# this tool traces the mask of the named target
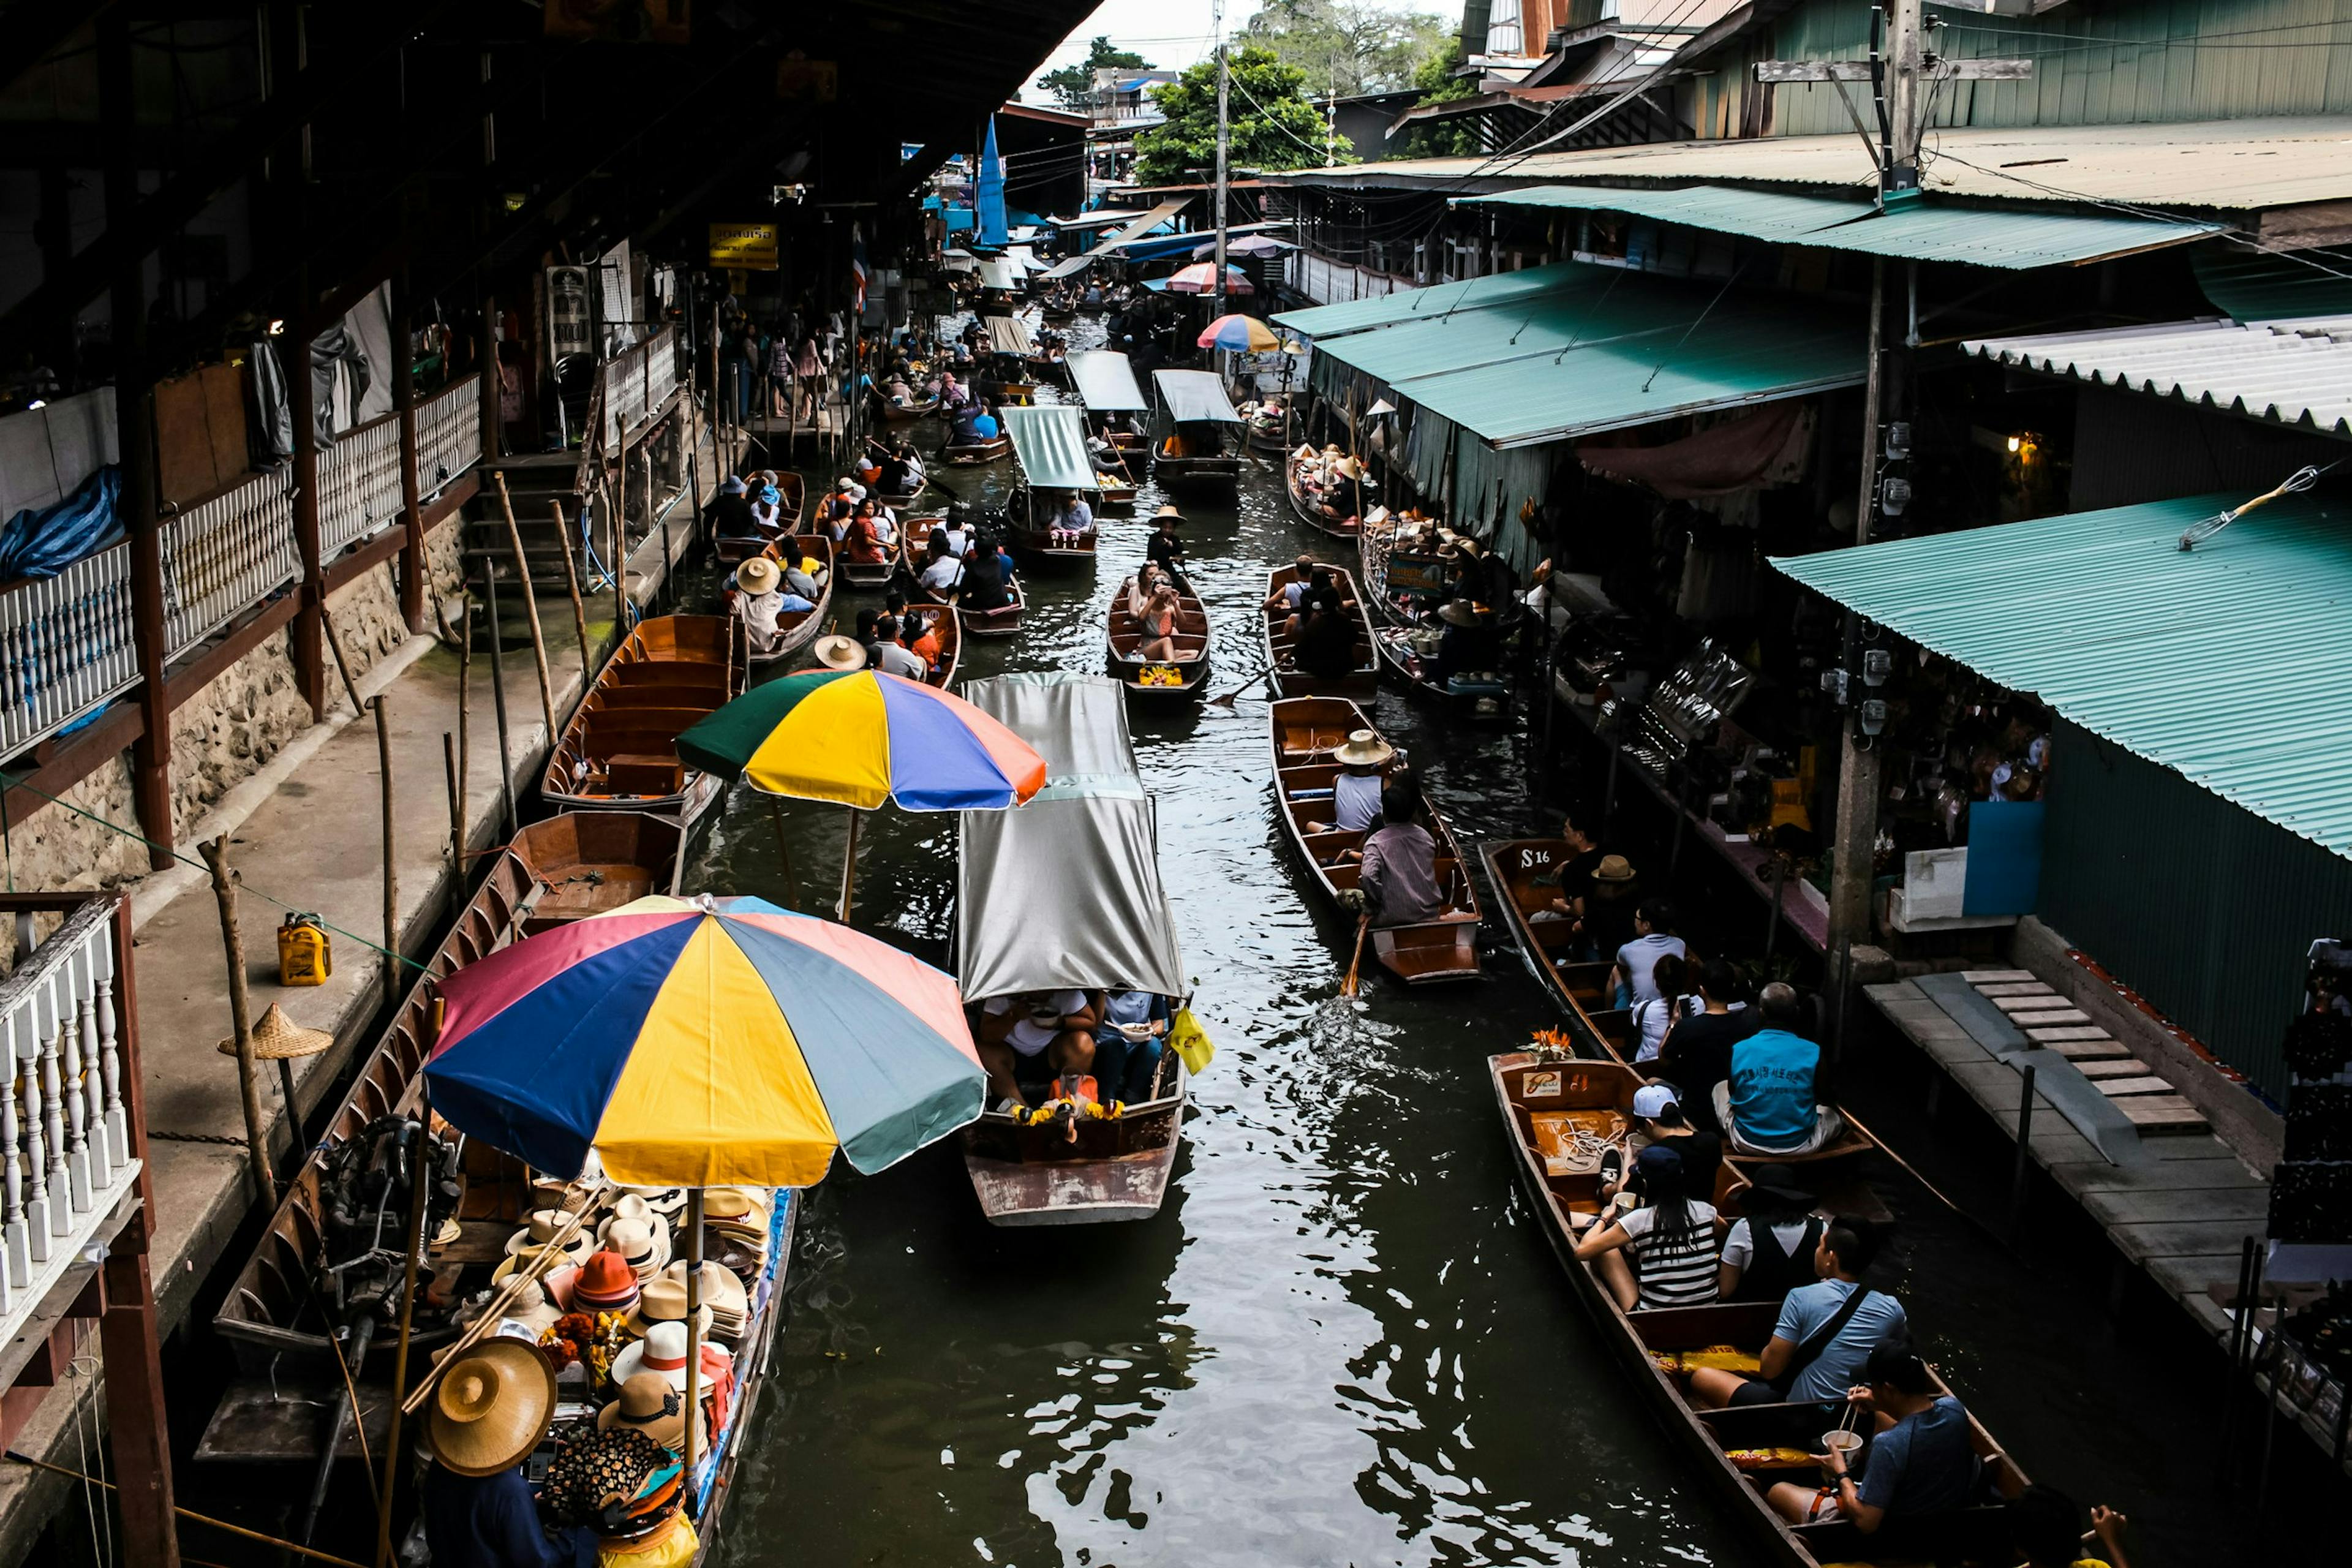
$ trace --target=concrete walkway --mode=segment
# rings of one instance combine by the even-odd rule
[[[378,745],[373,718],[356,719],[338,686],[339,709],[225,798],[184,849],[226,831],[241,889],[239,916],[254,1020],[274,1001],[298,1024],[335,1033],[334,1049],[296,1063],[296,1091],[306,1118],[341,1091],[359,1054],[373,1048],[384,998],[380,943],[384,928]],[[147,879],[133,890],[136,1003],[157,1210],[152,1266],[166,1357],[200,1288],[217,1267],[242,1263],[227,1248],[255,1207],[236,1064],[215,1047],[232,1028],[218,906],[205,870],[184,865]],[[456,910],[443,735],[457,729],[461,662],[457,649],[430,636],[413,637],[356,683],[362,699],[385,695],[393,762],[398,915],[406,953],[427,954]],[[512,600],[500,584],[505,693],[514,798],[528,809],[549,746],[542,705],[518,587]],[[505,843],[490,656],[478,607],[465,798],[470,850],[486,851]],[[92,1335],[86,1356],[16,1439],[19,1450],[74,1468],[82,1465],[73,1424],[82,1420],[88,1447],[97,1342]],[[24,1561],[50,1515],[78,1488],[18,1466],[0,1467],[0,1564]],[[289,904],[338,927],[331,979],[316,988],[278,985],[276,933]],[[583,678],[568,597],[540,603],[559,724],[578,700]],[[642,608],[692,544],[691,506],[680,500],[669,513],[672,563],[665,563],[659,530],[631,554],[630,595]],[[278,1170],[289,1168],[292,1138],[274,1068],[265,1068],[263,1110]],[[603,653],[612,638],[612,598],[590,605],[590,644]],[[176,1479],[183,1504],[203,1489],[202,1472],[183,1465]],[[191,1525],[190,1550],[202,1558],[221,1542]],[[188,1430],[204,1413],[173,1412],[174,1426]],[[703,494],[712,494],[711,456],[704,452]]]

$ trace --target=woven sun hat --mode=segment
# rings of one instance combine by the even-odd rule
[[[557,1209],[568,1214],[579,1212],[590,1206],[594,1194],[588,1185],[579,1181],[541,1174],[533,1176],[530,1184],[532,1209]]]
[[[745,560],[736,569],[737,584],[745,593],[755,595],[765,594],[773,590],[781,577],[781,570],[775,560],[761,554]]]
[[[1182,518],[1181,511],[1175,505],[1163,503],[1156,510],[1155,519],[1171,518],[1181,521]]]
[[[574,1260],[572,1255],[551,1246],[527,1245],[511,1253],[501,1261],[494,1271],[490,1282],[493,1288],[500,1286],[516,1275],[527,1271],[544,1255],[551,1260],[547,1274],[557,1268],[569,1266]]]
[[[1375,731],[1368,729],[1353,731],[1347,740],[1333,754],[1334,760],[1347,766],[1382,766],[1394,756],[1394,749],[1380,738]]]
[[[614,1252],[605,1250],[593,1253],[572,1285],[572,1300],[576,1309],[585,1311],[625,1311],[635,1305],[639,1292],[639,1279],[624,1258]]]
[[[297,1026],[286,1016],[279,1005],[272,1002],[251,1031],[253,1055],[257,1061],[301,1058],[324,1052],[335,1045],[335,1037],[330,1032]],[[221,1055],[236,1056],[236,1042],[234,1036],[220,1040],[217,1047]]]
[[[542,1208],[532,1212],[526,1226],[513,1234],[506,1242],[504,1251],[511,1256],[526,1248],[543,1248],[556,1245],[556,1237],[572,1216],[559,1209]],[[583,1225],[561,1245],[561,1250],[575,1261],[584,1257],[591,1248],[592,1237]]]
[[[704,1196],[704,1213],[707,1220],[740,1219],[756,1215],[763,1226],[772,1206],[772,1201],[768,1194],[740,1186],[715,1186],[706,1190]]]
[[[557,1397],[555,1376],[547,1358],[531,1345],[509,1338],[493,1337],[478,1343],[443,1373],[427,1414],[427,1429],[439,1462],[458,1475],[477,1478],[496,1475],[515,1467],[536,1447],[551,1423]]]
[[[730,1334],[739,1331],[749,1313],[749,1292],[742,1279],[731,1270],[719,1263],[705,1260],[700,1268],[700,1292],[702,1303],[712,1311],[715,1329]],[[665,1268],[662,1279],[678,1283],[683,1290],[690,1264],[682,1259],[674,1261]]]
[[[1602,858],[1592,874],[1593,879],[1599,882],[1620,883],[1633,881],[1636,874],[1630,863],[1622,856],[1610,855]]]
[[[654,1277],[670,1261],[671,1251],[667,1226],[618,1217],[604,1226],[598,1241],[606,1249],[620,1256],[641,1284]]]
[[[687,1287],[684,1281],[661,1276],[645,1282],[638,1301],[625,1319],[628,1329],[642,1335],[659,1322],[684,1322],[687,1319]],[[708,1338],[713,1325],[714,1307],[706,1301],[696,1313],[700,1333]]]
[[[1450,626],[1467,626],[1477,625],[1481,617],[1475,606],[1464,600],[1450,600],[1441,606],[1438,613],[1441,619]]]
[[[863,668],[866,662],[866,655],[862,646],[850,637],[835,634],[819,637],[813,647],[817,663],[830,669],[854,671]]]
[[[683,1393],[656,1373],[641,1373],[621,1384],[619,1397],[598,1414],[597,1426],[601,1431],[620,1427],[642,1432],[673,1452],[679,1451],[686,1430]],[[698,1454],[709,1453],[705,1424],[698,1410],[696,1415]]]

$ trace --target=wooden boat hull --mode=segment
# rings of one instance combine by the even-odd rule
[[[992,1110],[962,1132],[965,1164],[984,1216],[993,1225],[1007,1226],[1066,1226],[1149,1219],[1160,1209],[1181,1136],[1181,1119],[1189,1084],[1182,1065],[1171,1052],[1165,1058],[1173,1065],[1174,1087],[1169,1094],[1131,1109],[1120,1120],[1081,1123],[1075,1143],[1061,1128],[1020,1126]]]
[[[1100,504],[1104,509],[1130,508],[1136,500],[1137,489],[1131,484],[1103,485],[1098,493]]]
[[[779,493],[778,525],[772,529],[763,528],[761,537],[755,539],[741,537],[724,537],[714,540],[714,554],[721,563],[731,566],[762,552],[777,541],[799,531],[806,508],[805,481],[798,472],[779,472],[777,483]]]
[[[1246,442],[1249,451],[1265,456],[1280,457],[1289,448],[1283,432],[1262,430],[1253,427],[1247,432]]]
[[[889,559],[879,563],[842,562],[837,568],[840,583],[855,589],[876,589],[887,587],[897,573],[897,563]]]
[[[997,401],[1025,405],[1033,403],[1037,387],[1034,382],[990,377],[982,377],[974,384],[983,395]]]
[[[1357,540],[1361,532],[1360,518],[1353,518],[1341,521],[1324,515],[1304,494],[1299,478],[1297,459],[1294,454],[1285,460],[1285,490],[1294,514],[1307,526],[1332,537],[1352,541]]]
[[[935,395],[929,398],[904,405],[894,404],[884,398],[877,397],[874,402],[877,418],[885,424],[898,424],[910,423],[938,413],[942,399]]]
[[[959,669],[962,640],[961,614],[955,606],[928,605],[922,607],[929,613],[940,617],[937,624],[941,647],[939,668],[926,678],[926,683],[944,691],[950,688]]]
[[[528,934],[604,912],[644,896],[676,890],[686,836],[676,820],[643,812],[568,812],[523,827],[509,847],[528,869],[539,895],[524,923]]]
[[[1241,459],[1236,454],[1176,458],[1155,453],[1151,474],[1163,489],[1181,494],[1229,494],[1237,493]]]
[[[1011,451],[1010,437],[1001,436],[992,440],[969,444],[950,444],[945,447],[946,461],[951,466],[963,467],[982,465],[1002,459]]]
[[[645,620],[630,632],[574,712],[542,775],[541,798],[559,809],[655,811],[691,825],[723,791],[718,780],[684,765],[676,756],[677,735],[743,690],[746,668],[740,623],[731,616],[673,616]]]
[[[1126,610],[1132,577],[1115,592],[1107,613],[1106,645],[1109,673],[1119,681],[1130,700],[1158,702],[1183,701],[1198,698],[1204,692],[1212,671],[1213,647],[1206,611],[1196,593],[1180,587],[1175,636],[1198,642],[1200,650],[1193,658],[1165,661],[1144,661],[1134,653],[1146,641],[1143,629]],[[1181,679],[1178,684],[1144,684],[1140,678],[1147,668],[1171,668]]]
[[[1375,644],[1381,655],[1382,670],[1417,700],[1444,710],[1458,723],[1507,725],[1513,715],[1512,693],[1507,686],[1499,692],[1455,691],[1423,677],[1416,667],[1416,657],[1404,638],[1408,634],[1401,628],[1383,626],[1375,629]],[[1481,708],[1481,700],[1492,700],[1494,707]]]
[[[1335,578],[1360,623],[1357,638],[1356,667],[1347,677],[1335,679],[1318,676],[1284,665],[1290,653],[1290,639],[1279,629],[1289,613],[1285,609],[1262,611],[1262,637],[1275,690],[1278,697],[1329,696],[1370,698],[1377,692],[1379,665],[1371,623],[1351,574],[1344,566],[1319,563]],[[1296,566],[1280,568],[1269,574],[1265,598],[1299,579]]]
[[[1017,574],[1009,580],[1012,603],[990,611],[977,611],[957,604],[961,634],[966,637],[998,637],[1013,636],[1018,631],[1025,607],[1025,597]],[[933,605],[945,605],[950,602],[922,584],[916,563],[920,560],[930,531],[942,521],[937,517],[903,519],[900,546],[900,568],[905,577],[910,600]]]
[[[1270,706],[1270,737],[1277,807],[1287,837],[1330,906],[1345,914],[1339,893],[1357,886],[1358,868],[1335,858],[1345,851],[1360,851],[1367,834],[1329,829],[1310,834],[1308,826],[1327,823],[1331,811],[1328,791],[1341,767],[1326,759],[1351,732],[1377,729],[1356,703],[1338,697],[1279,699]],[[1481,973],[1476,945],[1481,912],[1468,865],[1434,803],[1427,805],[1428,825],[1436,842],[1435,879],[1448,907],[1437,919],[1371,930],[1368,949],[1381,965],[1408,985],[1474,978]]]

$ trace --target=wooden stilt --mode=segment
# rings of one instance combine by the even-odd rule
[[[572,520],[566,518],[564,506],[561,499],[552,499],[551,504],[562,544],[562,556],[569,595],[573,614],[583,674],[583,700],[594,679],[592,651],[585,619],[578,567],[572,551]]]
[[[551,675],[547,659],[543,631],[537,608],[535,590],[503,470],[494,474],[511,551],[520,584],[551,750],[562,732],[556,719]]]
[[[394,769],[386,697],[381,693],[370,700],[375,721],[380,779],[383,934],[384,998],[387,1008],[397,1006],[402,986],[403,934],[399,914]]]
[[[227,835],[199,844],[200,851],[210,868],[226,948],[233,1028],[250,1166],[262,1206],[274,1209],[277,1202],[277,1189],[265,1131],[252,1037],[245,952],[237,915],[237,893],[233,874],[226,861]]]
[[[464,907],[467,879],[467,838],[463,787],[453,734],[444,731],[445,773],[448,799],[452,884],[452,917]]]

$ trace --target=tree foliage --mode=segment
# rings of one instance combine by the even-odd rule
[[[1150,62],[1139,52],[1114,47],[1108,35],[1094,36],[1085,60],[1045,74],[1036,79],[1035,86],[1051,93],[1066,110],[1082,111],[1088,108],[1093,89],[1093,76],[1097,68],[1150,69]]]
[[[1465,119],[1416,123],[1390,140],[1387,159],[1402,159],[1475,155],[1483,151],[1475,130]],[[1476,80],[1455,77],[1456,63],[1450,52],[1430,56],[1416,72],[1412,85],[1423,92],[1415,106],[1445,103],[1478,95]]]
[[[1260,46],[1234,47],[1230,56],[1229,163],[1234,168],[1282,170],[1321,165],[1325,160],[1325,121],[1305,97],[1306,75]],[[1214,168],[1217,119],[1216,65],[1213,58],[1185,70],[1179,81],[1163,86],[1153,99],[1166,122],[1138,134],[1136,179],[1143,184],[1181,184],[1206,178]]]
[[[1278,58],[1303,71],[1311,95],[1345,97],[1401,89],[1412,84],[1424,61],[1440,56],[1451,61],[1458,47],[1457,28],[1434,13],[1389,11],[1364,0],[1271,0],[1239,30],[1241,41],[1264,45]]]

